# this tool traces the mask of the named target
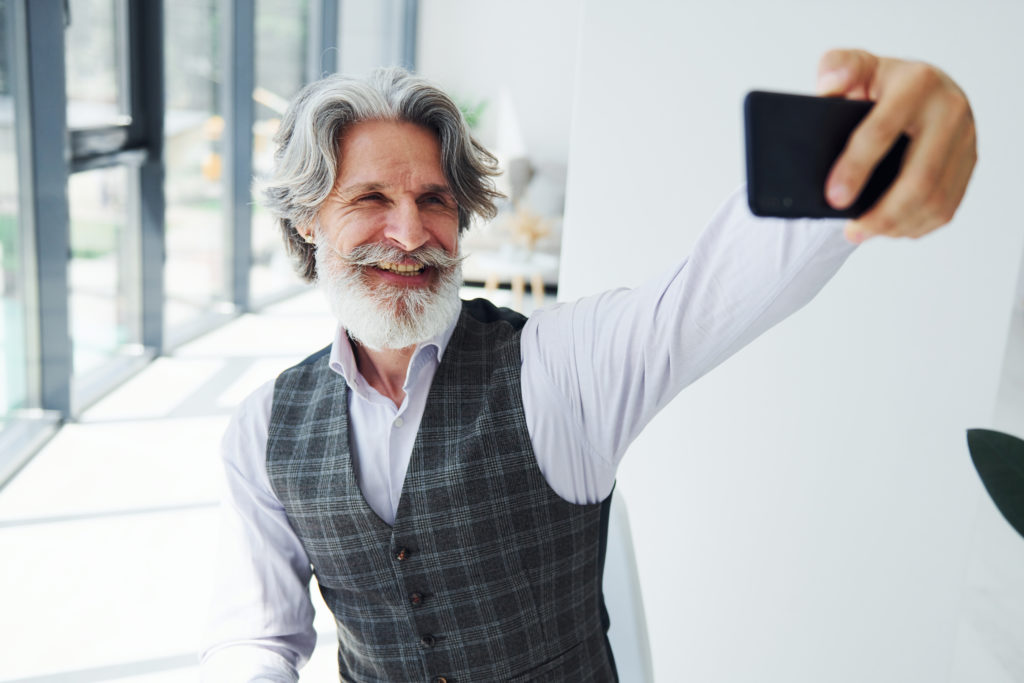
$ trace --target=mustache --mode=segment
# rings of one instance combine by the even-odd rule
[[[375,266],[381,262],[399,263],[409,259],[414,260],[423,265],[441,270],[448,270],[456,267],[464,261],[465,257],[461,255],[451,255],[442,248],[430,246],[423,246],[411,251],[406,251],[396,247],[379,243],[356,246],[348,254],[344,254],[335,249],[332,245],[316,245],[320,248],[326,246],[332,250],[346,265],[354,267],[364,267]]]

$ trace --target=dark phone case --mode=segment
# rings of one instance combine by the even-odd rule
[[[860,196],[849,208],[840,211],[832,208],[825,199],[825,184],[829,171],[843,149],[850,134],[873,106],[872,102],[755,91],[746,96],[744,105],[745,117],[748,202],[754,215],[790,218],[854,218],[868,210],[886,190],[899,172],[908,139],[902,135],[876,168]]]

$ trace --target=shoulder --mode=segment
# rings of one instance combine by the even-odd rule
[[[251,481],[259,481],[264,478],[262,473],[274,387],[274,380],[266,382],[239,403],[230,420],[222,440],[222,457],[229,471],[235,471],[245,479]]]
[[[296,374],[301,375],[314,370],[321,363],[325,364],[329,361],[330,345],[312,354],[305,359],[281,372],[276,378],[266,381],[237,405],[224,436],[223,444],[225,457],[229,459],[241,453],[264,453],[273,409],[283,379],[288,377],[297,378]]]
[[[280,373],[273,383],[275,396],[284,391],[294,391],[299,387],[308,386],[311,378],[318,375],[323,376],[330,363],[332,345],[328,345],[303,360]]]
[[[514,347],[517,359],[520,335],[527,318],[516,311],[505,308],[500,308],[485,299],[476,299],[471,301],[464,301],[461,315],[447,347],[446,356],[458,356],[463,361],[468,361],[481,355],[491,355],[496,349]]]
[[[295,371],[304,372],[312,369],[319,365],[329,363],[332,346],[330,344],[310,355],[298,363],[283,371],[279,377]]]
[[[448,347],[461,347],[465,345],[480,349],[490,349],[511,344],[517,348],[522,330],[527,318],[521,314],[510,309],[497,307],[489,301],[480,298],[463,302],[463,311]]]
[[[229,423],[229,430],[239,430],[247,432],[259,431],[262,426],[264,432],[266,421],[270,411],[274,389],[275,380],[268,380],[251,393],[238,404]]]
[[[464,318],[484,325],[503,324],[511,325],[513,329],[520,329],[526,322],[526,317],[515,311],[507,308],[497,307],[491,302],[485,299],[478,298],[470,301],[463,301],[463,308]]]
[[[519,344],[521,331],[526,319],[523,315],[509,309],[496,307],[491,302],[481,299],[462,302],[462,312],[445,347],[435,380],[447,372],[455,372],[455,368],[475,368],[485,375],[496,367],[507,366],[512,361],[517,367],[520,363]]]

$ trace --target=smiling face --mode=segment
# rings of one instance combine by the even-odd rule
[[[439,142],[430,130],[411,123],[391,121],[364,121],[347,128],[339,145],[340,160],[335,187],[318,212],[317,239],[317,270],[333,310],[350,335],[372,348],[404,348],[442,332],[458,310],[458,287],[461,282],[458,254],[458,208],[441,167]]]
[[[346,255],[359,245],[377,243],[393,246],[407,253],[425,245],[440,248],[453,255],[457,252],[458,232],[458,207],[442,170],[440,148],[437,138],[431,131],[412,123],[389,121],[363,121],[352,126],[343,134],[340,146],[340,163],[334,188],[318,213],[321,228],[339,252]],[[401,282],[408,279],[407,285],[419,284],[418,280],[409,277],[407,270],[388,281]],[[385,267],[378,273],[383,279],[403,269]]]

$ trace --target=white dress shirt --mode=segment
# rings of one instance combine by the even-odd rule
[[[604,499],[612,489],[618,463],[634,437],[679,391],[810,300],[840,267],[854,247],[843,240],[840,221],[757,219],[750,214],[742,187],[718,212],[698,240],[690,256],[658,278],[636,289],[618,289],[534,312],[521,332],[522,396],[530,439],[541,471],[556,494],[573,503],[593,503]],[[312,605],[309,597],[310,563],[269,483],[264,460],[274,383],[270,381],[241,403],[222,441],[226,484],[218,585],[202,662],[205,681],[293,681],[315,646]],[[456,323],[455,319],[444,333],[417,346],[403,386],[406,396],[399,407],[372,388],[359,373],[345,330],[339,329],[331,348],[330,367],[347,381],[352,459],[363,496],[382,519],[392,524],[430,385]]]

